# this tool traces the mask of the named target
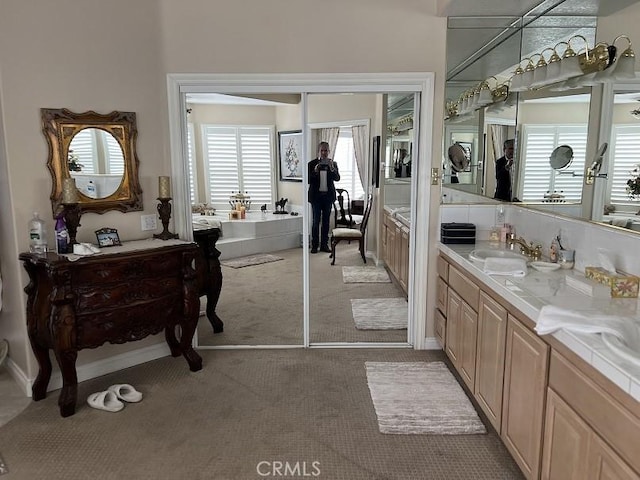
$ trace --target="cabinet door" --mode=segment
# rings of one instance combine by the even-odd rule
[[[446,328],[446,320],[440,310],[436,309],[435,314],[435,336],[438,342],[443,349],[445,348]]]
[[[476,372],[474,396],[496,430],[500,432],[501,424],[505,352],[505,343],[507,323],[507,310],[483,292],[481,292],[479,301],[477,345]]]
[[[409,229],[404,226],[403,225],[401,229],[400,244],[399,277],[400,275],[399,281],[406,294],[407,292],[408,279],[409,271]]]
[[[507,326],[504,387],[503,396],[503,414],[501,432],[502,439],[527,479],[537,479],[539,474],[542,444],[542,432],[549,358],[549,347],[535,334],[522,325],[517,319],[509,315]]]
[[[547,395],[547,403],[545,420],[544,444],[541,477],[542,480],[582,480],[586,478],[587,461],[591,428],[549,387]]]
[[[436,287],[436,306],[445,317],[447,316],[447,284],[442,278],[438,277]]]
[[[460,321],[462,305],[462,300],[458,294],[450,288],[448,290],[447,310],[446,347],[445,351],[456,368],[459,368],[459,358],[460,342],[459,337]]]
[[[459,373],[469,388],[472,393],[474,391],[476,364],[476,356],[477,322],[478,318],[477,314],[466,302],[462,301],[460,320],[459,324],[460,332]]]
[[[589,457],[587,480],[638,480],[640,476],[633,471],[603,440],[593,432],[589,447],[588,459]]]

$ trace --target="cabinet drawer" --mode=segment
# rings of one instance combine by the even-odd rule
[[[450,287],[454,289],[467,304],[477,312],[478,310],[479,295],[480,289],[474,282],[452,265],[449,265],[448,281]]]
[[[445,348],[446,328],[446,320],[442,313],[436,308],[435,317],[435,336],[438,342],[443,349]]]
[[[437,270],[439,277],[443,279],[444,281],[448,281],[449,264],[443,257],[439,256],[438,255],[437,264]]]
[[[593,429],[600,436],[637,472],[640,472],[640,458],[638,454],[638,445],[640,445],[640,418],[625,408],[568,361],[565,357],[554,351],[551,356],[549,376],[549,386],[555,390]]]
[[[129,261],[123,262],[119,256],[114,256],[85,265],[79,265],[73,270],[72,281],[74,286],[84,288],[92,286],[103,286],[110,283],[116,284],[125,279],[130,283],[145,278],[160,278],[168,276],[181,276],[183,261],[183,252],[174,253],[170,252],[162,256],[162,261],[155,255],[149,254],[131,258]]]

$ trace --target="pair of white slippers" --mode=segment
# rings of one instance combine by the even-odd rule
[[[117,384],[111,386],[105,391],[94,393],[87,398],[87,403],[92,407],[101,410],[112,412],[117,412],[123,409],[125,405],[124,402],[131,403],[136,403],[142,401],[142,394],[129,384]]]

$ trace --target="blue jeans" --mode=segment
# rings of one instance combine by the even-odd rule
[[[330,195],[320,195],[312,204],[312,248],[324,247],[328,247],[328,243],[330,218],[333,202],[329,196]]]

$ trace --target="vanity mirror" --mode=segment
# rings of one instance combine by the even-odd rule
[[[112,210],[118,210],[124,212],[142,210],[142,193],[138,176],[139,162],[136,151],[137,130],[135,113],[114,111],[108,114],[99,114],[93,111],[78,113],[65,109],[41,109],[41,117],[43,132],[49,145],[49,156],[47,164],[52,176],[51,202],[54,216],[59,212],[62,204],[64,179],[74,178],[77,189],[78,206],[81,212],[103,213]]]

